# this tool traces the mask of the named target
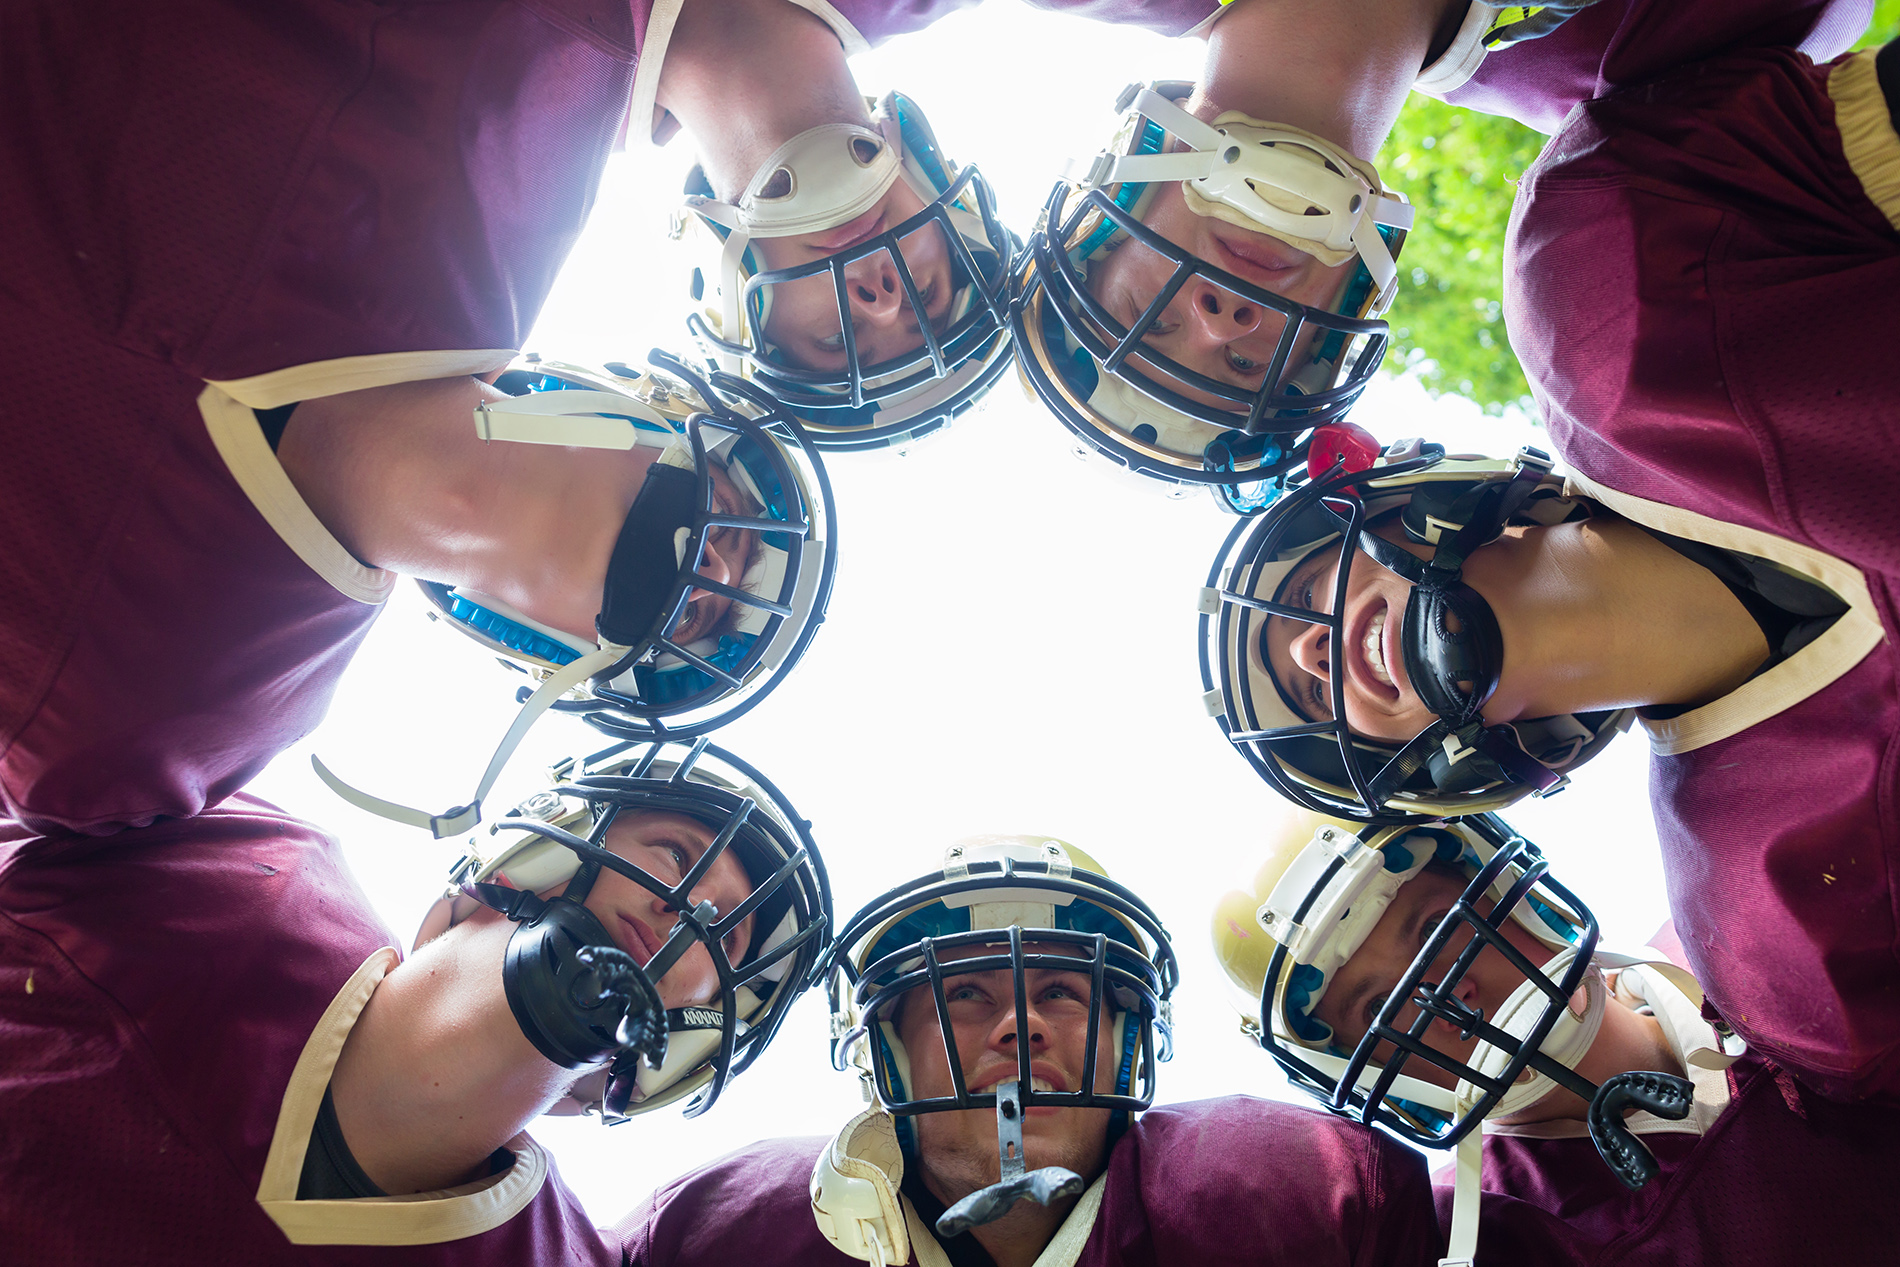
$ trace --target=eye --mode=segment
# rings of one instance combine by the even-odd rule
[[[1380,1014],[1390,996],[1390,991],[1385,991],[1377,994],[1369,999],[1364,1010],[1364,1025],[1369,1030],[1375,1025]]]
[[[1420,943],[1421,947],[1428,943],[1450,914],[1449,908],[1427,918],[1422,925],[1420,935]]]
[[[1250,376],[1264,371],[1265,366],[1229,350],[1226,355],[1228,363],[1232,369],[1241,374]]]

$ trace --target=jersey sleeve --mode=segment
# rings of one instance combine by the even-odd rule
[[[1866,26],[1872,12],[1872,0],[1597,0],[1544,34],[1491,48],[1468,81],[1456,88],[1432,93],[1451,103],[1487,113],[1509,117],[1547,134],[1555,134],[1572,108],[1582,103],[1644,82],[1673,69],[1719,55],[1751,48],[1786,47],[1825,62],[1846,50]]]

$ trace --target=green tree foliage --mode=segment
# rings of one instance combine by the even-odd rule
[[[1528,385],[1507,340],[1501,308],[1502,249],[1517,179],[1537,156],[1545,137],[1510,120],[1468,112],[1416,93],[1411,96],[1381,154],[1381,176],[1419,207],[1418,230],[1407,239],[1399,262],[1400,286],[1390,314],[1394,342],[1385,365],[1394,372],[1413,371],[1434,396],[1447,392],[1469,397],[1493,414],[1528,398]]]
[[[1406,243],[1399,263],[1400,289],[1390,314],[1394,342],[1385,365],[1390,372],[1415,372],[1433,396],[1448,392],[1468,397],[1494,415],[1511,403],[1527,403],[1528,386],[1507,339],[1501,308],[1501,254],[1517,179],[1536,157],[1546,138],[1509,120],[1472,113],[1415,93],[1410,98],[1380,156],[1381,175],[1419,208],[1419,229]],[[1900,35],[1900,0],[1876,0],[1873,21],[1856,48],[1880,46]]]
[[[1876,0],[1872,19],[1868,29],[1854,47],[1858,49],[1881,46],[1900,36],[1900,0]]]

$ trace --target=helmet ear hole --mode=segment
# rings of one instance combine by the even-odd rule
[[[705,291],[703,271],[697,267],[692,270],[689,285],[691,298],[696,302],[703,301]]]
[[[795,177],[788,167],[780,167],[775,171],[758,192],[758,197],[764,199],[782,199],[791,196],[795,189]]]
[[[1131,433],[1132,437],[1140,442],[1150,444],[1154,443],[1158,437],[1158,433],[1152,425],[1144,423],[1135,427]]]
[[[884,148],[883,143],[866,137],[853,137],[849,143],[853,159],[862,167],[868,167],[878,159]]]

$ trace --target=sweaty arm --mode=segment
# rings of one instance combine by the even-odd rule
[[[373,1184],[389,1195],[431,1191],[489,1175],[491,1155],[562,1094],[578,1075],[546,1059],[526,1038],[508,1003],[503,986],[503,960],[515,924],[485,909],[422,947],[378,985],[346,1041],[330,1082],[336,1120],[351,1156]]]

